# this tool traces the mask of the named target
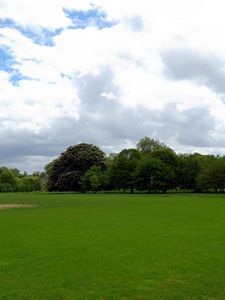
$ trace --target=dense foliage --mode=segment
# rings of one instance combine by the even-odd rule
[[[3,168],[0,168],[0,192],[19,192],[17,191],[26,192],[32,192],[41,191],[45,189],[46,183],[46,177],[45,173],[36,172],[31,175],[29,175],[26,173],[20,173],[19,170],[15,169],[10,169],[5,167],[1,167]]]
[[[172,149],[156,140],[145,137],[138,142],[136,149],[123,149],[120,153],[104,156],[103,152],[95,146],[86,144],[80,144],[69,148],[57,159],[49,164],[46,168],[48,175],[48,184],[49,190],[68,191],[89,191],[120,190],[134,192],[134,191],[159,192],[165,193],[169,190],[184,191],[192,191],[196,192],[207,191],[223,192],[225,188],[225,157],[209,155],[202,155],[197,153],[191,154],[176,154]]]
[[[103,151],[93,145],[84,143],[76,145],[70,147],[57,158],[48,164],[45,168],[45,172],[41,173],[37,172],[31,175],[26,174],[22,174],[16,169],[0,168],[0,192],[21,191],[38,191],[42,190],[57,191],[79,191],[84,192],[89,191],[93,192],[115,190],[129,191],[132,193],[135,191],[141,191],[150,193],[159,192],[165,193],[169,190],[177,191],[204,192],[224,192],[225,188],[225,156],[203,155],[198,153],[190,154],[176,154],[172,149],[156,140],[146,137],[138,142],[136,149],[124,149],[119,153],[106,156]]]
[[[106,169],[105,158],[104,152],[94,145],[82,143],[74,146],[69,147],[66,151],[62,153],[60,157],[56,159],[50,168],[49,172],[48,189],[51,191],[82,191],[82,186],[81,181],[86,172],[94,165],[100,168],[102,171]]]

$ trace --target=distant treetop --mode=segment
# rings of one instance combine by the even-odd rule
[[[145,153],[152,152],[154,150],[161,148],[167,148],[167,146],[163,143],[159,142],[161,141],[155,140],[146,136],[140,140],[137,144],[137,149],[142,152]]]

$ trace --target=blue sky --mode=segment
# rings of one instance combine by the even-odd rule
[[[107,14],[103,11],[101,11],[98,7],[92,6],[87,10],[72,10],[64,8],[63,12],[71,21],[71,25],[67,27],[70,29],[84,29],[91,26],[94,26],[99,29],[109,28],[116,24],[116,21],[111,21],[107,19]],[[0,28],[8,28],[16,30],[36,44],[43,46],[51,47],[54,46],[54,37],[60,34],[66,28],[58,28],[51,30],[47,28],[41,27],[37,27],[23,26],[17,22],[12,19],[8,18],[0,19]],[[18,71],[17,66],[18,63],[8,47],[7,48],[3,44],[0,48],[0,70],[6,71],[10,76],[10,80],[13,85],[18,85],[19,80],[29,79],[29,77],[24,76]]]
[[[0,69],[7,72],[11,72],[13,69],[13,64],[15,63],[15,59],[14,59],[13,55],[10,54],[10,49],[6,48],[8,47],[1,46],[0,49]]]
[[[107,19],[107,15],[105,12],[94,6],[93,5],[90,9],[86,10],[72,10],[64,8],[63,12],[71,21],[71,25],[67,27],[70,29],[84,29],[91,26],[95,26],[99,29],[109,28],[116,24],[116,21],[111,21]],[[51,30],[47,28],[41,27],[37,27],[23,26],[17,22],[12,19],[8,18],[2,18],[0,21],[0,28],[8,28],[16,30],[36,44],[43,46],[51,47],[54,46],[54,37],[60,34],[66,28],[58,28]],[[15,56],[11,53],[10,48],[2,45],[0,47],[0,70],[5,71],[10,74],[10,80],[14,85],[18,85],[18,81],[28,78],[20,73],[16,67],[18,63],[16,60]]]
[[[98,145],[107,153],[120,151],[124,147],[135,147],[138,140],[145,136],[158,139],[180,152],[225,153],[225,65],[225,51],[222,43],[225,29],[225,23],[223,13],[225,6],[223,0],[218,0],[217,5],[211,0],[200,1],[172,0],[168,2],[161,0],[118,1],[100,0],[40,0],[36,2],[25,0],[0,0],[0,134],[2,143],[0,149],[0,165],[12,166],[27,171],[42,170],[45,165],[69,146],[81,142],[88,142]]]
[[[64,9],[64,11],[67,17],[71,19],[73,25],[70,26],[70,28],[82,28],[82,29],[86,28],[90,26],[96,26],[98,29],[109,28],[116,24],[116,22],[115,21],[111,21],[107,19],[107,15],[103,10],[102,12],[99,8],[93,7],[93,8],[86,11],[82,10],[70,10]]]

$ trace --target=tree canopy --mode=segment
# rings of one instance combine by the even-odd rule
[[[149,192],[166,192],[169,190],[175,191],[208,192],[225,192],[225,156],[204,155],[199,153],[189,154],[176,154],[175,151],[159,141],[144,136],[137,145],[137,148],[123,149],[118,153],[114,153],[107,155],[95,145],[83,143],[72,146],[67,149],[58,157],[45,166],[45,172],[35,172],[32,174],[22,173],[16,169],[11,169],[4,167],[0,167],[0,192],[7,192],[24,191],[31,192],[44,190],[55,191],[72,191],[93,192],[115,190],[127,192],[128,190],[132,193],[136,191]]]
[[[50,166],[49,171],[48,189],[51,191],[82,191],[81,179],[85,172],[89,169],[94,165],[98,167],[102,170],[106,170],[105,156],[104,152],[99,149],[98,147],[91,144],[82,143],[77,145],[69,147],[66,151],[62,153],[60,157],[54,161],[54,163]]]

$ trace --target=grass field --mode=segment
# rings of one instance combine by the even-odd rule
[[[0,299],[39,300],[46,300],[69,299],[73,300],[86,299],[218,299],[225,299],[225,195],[196,195],[192,194],[176,195],[104,195],[48,194],[0,194],[0,203],[36,204],[38,208],[24,208],[0,210]]]

